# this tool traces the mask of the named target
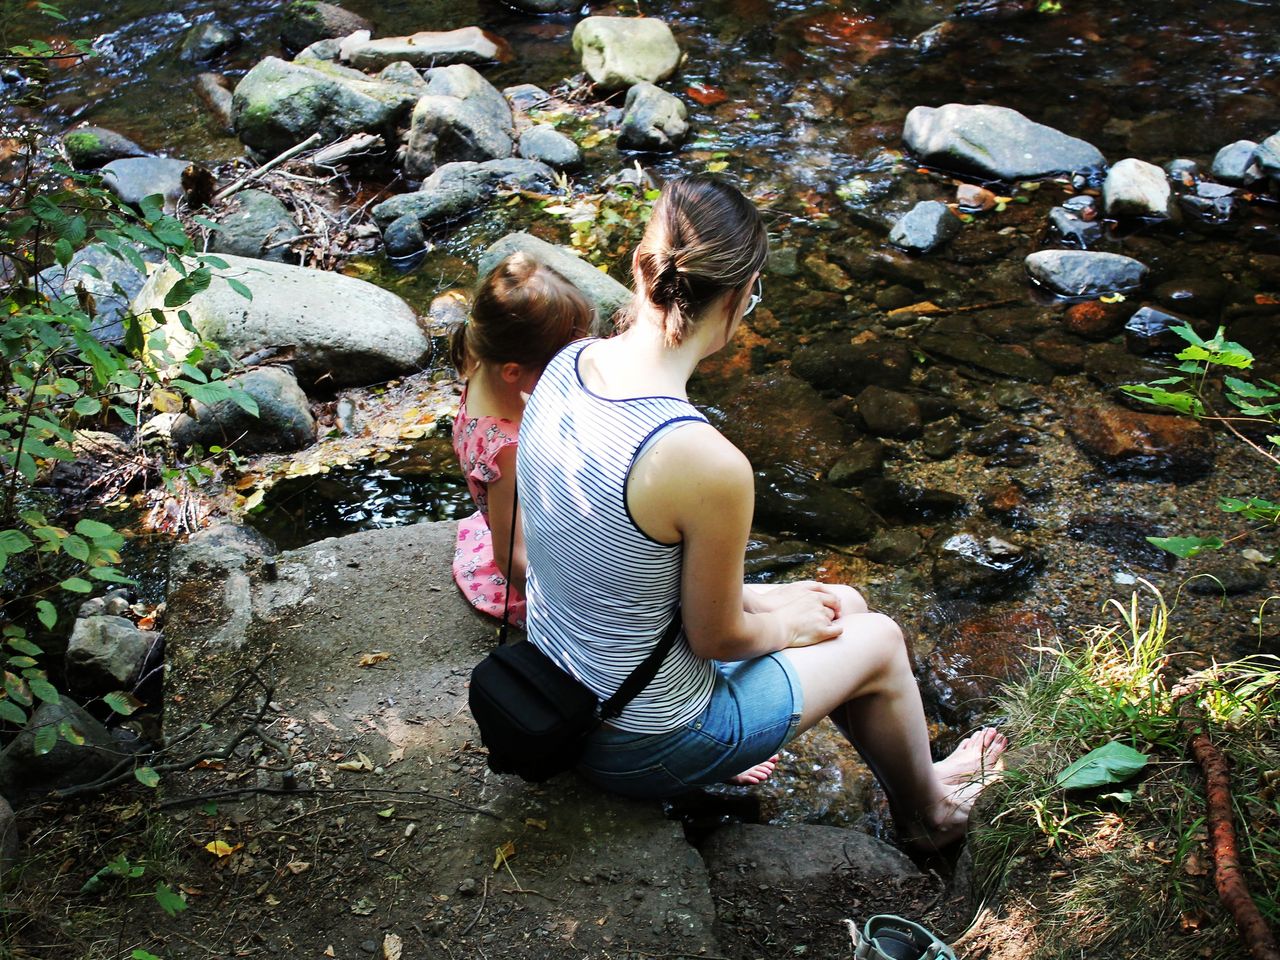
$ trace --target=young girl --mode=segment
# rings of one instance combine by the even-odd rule
[[[453,567],[454,578],[464,596],[477,610],[502,619],[510,588],[509,622],[523,629],[525,621],[525,551],[518,521],[512,538],[517,435],[526,400],[548,362],[563,346],[586,335],[593,310],[581,293],[559,273],[520,252],[505,258],[479,285],[469,319],[452,330],[450,338],[450,357],[465,385],[453,432],[453,445],[478,512],[459,522]]]

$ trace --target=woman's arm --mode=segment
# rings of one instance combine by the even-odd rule
[[[499,478],[488,485],[488,520],[492,538],[493,551],[496,564],[511,585],[522,594],[525,590],[526,570],[526,555],[522,526],[518,509],[515,514],[516,532],[513,551],[511,537],[514,500],[516,496],[516,446],[510,443],[500,451],[494,463],[500,474]]]
[[[842,631],[833,625],[837,605],[834,596],[821,590],[798,590],[776,609],[755,613],[744,608],[743,565],[754,500],[754,480],[748,460],[711,426],[698,424],[675,430],[658,441],[637,463],[628,486],[628,505],[643,531],[663,542],[681,541],[684,547],[681,598],[685,632],[693,651],[702,657],[731,661],[748,659],[782,649],[835,638]]]

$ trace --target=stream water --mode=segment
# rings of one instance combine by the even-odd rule
[[[803,575],[854,582],[906,624],[925,674],[932,716],[944,734],[972,722],[994,681],[1016,670],[1025,644],[1108,618],[1101,605],[1147,579],[1180,604],[1176,621],[1186,646],[1217,657],[1277,649],[1275,619],[1257,611],[1276,584],[1272,567],[1241,571],[1240,549],[1276,550],[1275,535],[1251,531],[1216,510],[1217,496],[1274,492],[1275,471],[1226,437],[1217,438],[1217,469],[1194,481],[1111,475],[1081,454],[1063,429],[1067,419],[1102,404],[1108,384],[1142,372],[1149,359],[1063,332],[1063,305],[1042,302],[1024,278],[1022,257],[1047,244],[1047,211],[1071,192],[1063,183],[991,185],[1012,198],[1004,210],[977,218],[946,250],[916,260],[890,251],[886,224],[919,199],[952,199],[953,181],[901,161],[902,120],[911,107],[956,102],[1001,104],[1097,145],[1112,163],[1129,155],[1156,163],[1187,156],[1207,168],[1218,147],[1240,138],[1260,140],[1280,130],[1280,5],[1246,0],[1061,0],[1061,12],[956,19],[945,41],[925,51],[913,39],[952,14],[955,2],[888,0],[858,4],[765,0],[672,0],[640,3],[640,12],[669,21],[688,57],[673,90],[685,91],[695,132],[679,154],[639,158],[661,178],[722,163],[767,213],[775,253],[765,277],[766,300],[734,354],[699,381],[696,398],[767,474],[761,481],[795,509],[770,510],[765,496],[749,568],[758,579]],[[159,152],[215,163],[241,154],[240,144],[220,132],[190,85],[196,69],[177,60],[176,45],[191,23],[218,15],[246,38],[217,68],[233,79],[277,48],[278,3],[147,2],[64,0],[63,36],[95,36],[99,57],[54,74],[48,104],[37,113],[6,105],[0,123],[38,122],[54,129],[84,121],[110,127]],[[1152,289],[1195,304],[1207,321],[1247,322],[1262,368],[1273,370],[1279,313],[1265,314],[1268,298],[1280,292],[1280,209],[1260,197],[1227,229],[1139,225],[1117,231],[1103,248],[1136,256],[1153,267]],[[914,367],[911,381],[937,425],[923,438],[887,441],[883,479],[861,489],[896,533],[896,551],[874,560],[840,530],[841,493],[825,483],[826,474],[861,432],[844,383],[797,376],[799,351],[870,339],[905,344]],[[433,443],[392,462],[278,485],[260,522],[284,547],[362,528],[457,516],[466,492]],[[579,70],[568,45],[574,18],[527,16],[492,0],[350,2],[385,35],[481,24],[511,41],[517,59],[487,73],[497,87],[530,81],[550,89]],[[406,271],[377,261],[364,269],[425,312],[435,294],[472,282],[477,253],[512,226],[567,243],[569,226],[517,205],[436,237],[434,251]],[[851,822],[866,811],[864,772],[818,761],[829,745],[811,741],[786,775],[762,792],[766,818]],[[1028,558],[1025,576],[988,590],[949,589],[937,569],[962,535],[1008,539]],[[1048,383],[1014,379],[941,356],[926,335],[1001,344],[1051,363],[1060,375]],[[1240,538],[1223,557],[1174,565],[1144,544],[1147,533],[1210,533],[1224,529]],[[586,193],[635,160],[605,143],[589,153],[576,187]],[[1243,575],[1246,589],[1231,597],[1180,589],[1189,576],[1206,569]],[[27,10],[8,18],[9,39],[48,27]],[[924,301],[950,313],[891,312]],[[635,14],[636,3],[591,8],[593,12]]]

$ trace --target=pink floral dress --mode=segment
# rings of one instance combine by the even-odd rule
[[[485,416],[471,418],[466,411],[466,393],[464,389],[453,432],[453,445],[473,500],[479,509],[475,513],[459,522],[453,564],[454,579],[467,601],[478,610],[499,619],[503,617],[508,583],[496,564],[488,519],[488,486],[501,476],[497,463],[498,456],[507,446],[516,446],[518,425],[508,419]],[[525,624],[526,600],[518,591],[513,591],[508,614],[509,622],[522,630]]]

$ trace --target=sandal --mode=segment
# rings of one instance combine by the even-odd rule
[[[855,960],[957,960],[954,951],[922,926],[894,915],[877,915],[868,919],[860,932],[851,922],[850,928],[855,940]]]

